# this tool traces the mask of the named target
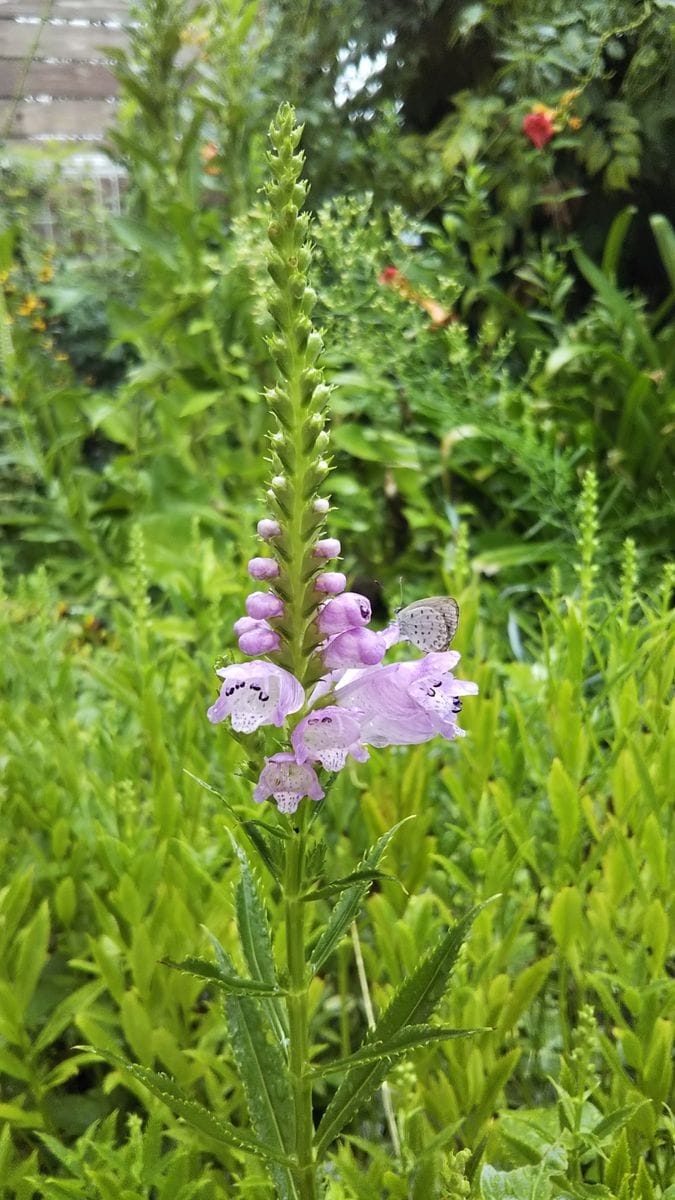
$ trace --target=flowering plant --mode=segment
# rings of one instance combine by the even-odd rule
[[[250,977],[239,973],[226,950],[213,938],[216,962],[193,957],[170,965],[203,979],[223,993],[233,1055],[246,1093],[252,1133],[226,1123],[182,1095],[172,1082],[141,1067],[129,1067],[135,1076],[205,1134],[264,1162],[280,1200],[317,1200],[321,1165],[332,1142],[383,1083],[392,1061],[424,1044],[472,1033],[430,1024],[476,910],[470,912],[428,949],[367,1034],[360,1048],[348,1058],[316,1064],[310,1058],[309,987],[349,930],[372,883],[386,879],[379,866],[398,825],[381,837],[346,878],[324,877],[325,846],[313,837],[319,806],[349,758],[363,763],[369,748],[420,743],[439,735],[451,740],[463,732],[457,723],[462,696],[476,694],[476,685],[453,677],[459,654],[439,646],[433,606],[409,624],[401,618],[379,632],[370,628],[371,608],[366,597],[348,590],[345,574],[334,568],[342,547],[324,528],[331,503],[321,493],[329,473],[327,407],[330,392],[321,371],[322,338],[310,319],[316,296],[306,282],[310,256],[307,216],[300,211],[306,193],[293,110],[283,105],[270,129],[269,271],[276,289],[269,306],[277,328],[268,342],[279,376],[267,395],[273,426],[270,437],[271,480],[267,493],[268,514],[257,525],[265,553],[250,558],[247,571],[259,587],[247,596],[244,615],[234,624],[240,650],[249,660],[217,667],[221,691],[207,711],[212,724],[228,723],[231,734],[245,746],[255,801],[270,810],[267,819],[238,821],[238,828],[281,893],[284,945],[277,955],[263,900],[244,848],[237,843],[242,875],[235,903],[240,940]],[[422,651],[428,632],[431,651],[409,661],[382,663],[388,648],[411,634]],[[315,1128],[312,1093],[318,1080],[337,1072],[342,1078]],[[327,920],[308,935],[311,915],[324,899],[332,904]]]

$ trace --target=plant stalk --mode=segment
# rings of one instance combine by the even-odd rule
[[[295,1114],[295,1154],[297,1161],[294,1174],[299,1200],[318,1200],[317,1176],[313,1150],[314,1129],[312,1107],[312,1086],[310,1074],[309,1050],[308,984],[305,951],[305,904],[300,898],[303,890],[309,801],[304,800],[299,810],[299,826],[297,834],[288,840],[284,880],[284,919],[286,938],[288,981],[287,1004],[289,1035],[289,1062]]]

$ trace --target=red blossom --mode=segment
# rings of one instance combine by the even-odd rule
[[[400,271],[394,266],[387,266],[381,273],[378,279],[379,284],[391,284],[403,278]]]
[[[552,139],[556,132],[550,110],[533,110],[524,117],[522,125],[522,130],[525,135],[537,149],[541,149]]]

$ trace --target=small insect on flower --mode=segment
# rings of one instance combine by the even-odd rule
[[[396,611],[396,619],[402,639],[406,640],[423,652],[441,652],[448,649],[457,631],[459,620],[459,606],[453,598],[441,596],[420,599]]]

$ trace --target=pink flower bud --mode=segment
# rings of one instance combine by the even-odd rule
[[[246,598],[245,605],[248,616],[257,620],[280,616],[284,613],[284,605],[280,598],[270,592],[255,591]],[[235,632],[243,632],[235,627]]]
[[[314,556],[321,558],[335,558],[339,556],[341,551],[341,544],[339,540],[334,538],[327,538],[317,542],[314,549]]]
[[[257,626],[258,620],[249,615],[240,617],[233,625],[233,630],[235,635],[239,636],[245,633],[249,632]]]
[[[248,573],[253,579],[262,580],[276,578],[279,574],[279,564],[272,558],[255,557],[250,560],[248,564]]]
[[[355,627],[366,626],[371,618],[371,607],[367,598],[356,593],[346,592],[326,603],[319,614],[317,622],[320,631],[329,636],[335,635]]]
[[[342,572],[327,572],[319,575],[315,581],[315,589],[320,592],[335,595],[344,591],[347,582],[346,577]]]
[[[384,638],[379,634],[365,628],[351,628],[329,639],[322,652],[325,666],[330,669],[371,666],[381,662],[387,648]]]
[[[280,535],[281,531],[279,523],[275,520],[265,518],[259,521],[257,525],[257,532],[260,537],[266,540]]]
[[[241,634],[238,641],[239,648],[242,653],[253,656],[268,653],[279,648],[280,644],[280,638],[278,633],[270,628],[265,622],[255,622],[255,628]]]

